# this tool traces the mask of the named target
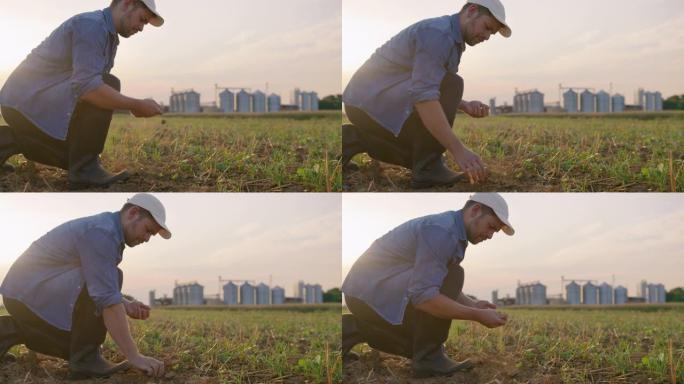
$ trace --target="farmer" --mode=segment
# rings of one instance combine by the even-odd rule
[[[0,316],[0,359],[14,345],[23,344],[31,350],[69,361],[69,378],[107,377],[132,365],[152,376],[161,376],[164,372],[164,362],[140,354],[130,332],[126,315],[134,319],[147,320],[151,308],[138,301],[129,301],[121,295],[123,273],[117,266],[121,261],[125,246],[133,247],[147,241],[157,233],[167,240],[172,236],[165,223],[165,209],[158,199],[148,194],[138,194],[131,197],[119,212],[108,212],[67,222],[55,228],[34,242],[13,264],[0,287],[5,307],[11,316]],[[128,362],[113,364],[103,358],[100,348],[108,332]]]
[[[496,311],[496,306],[486,301],[475,301],[463,294],[464,271],[460,264],[464,258],[468,242],[476,244],[489,239],[500,230],[511,236],[515,232],[508,221],[508,206],[502,197],[495,193],[477,193],[468,200],[463,209],[419,218],[406,222],[375,241],[353,265],[342,286],[346,304],[351,313],[343,316],[343,358],[355,357],[349,351],[357,344],[365,342],[374,349],[411,359],[414,377],[447,376],[473,365],[468,361],[457,363],[445,355],[443,343],[447,340],[452,319],[475,321],[492,329],[506,324],[507,316]]]
[[[464,176],[447,168],[443,161],[443,153],[448,150],[462,170],[475,182],[484,181],[488,171],[480,157],[465,146],[452,130],[456,112],[460,110],[473,117],[480,118],[488,115],[490,109],[479,101],[462,101],[464,86],[462,78],[457,75],[459,64],[466,45],[474,46],[485,41],[498,32],[505,37],[511,37],[511,30],[505,22],[505,10],[499,0],[471,0],[463,7],[460,13],[421,21],[405,29],[378,49],[352,77],[343,95],[346,114],[352,124],[343,126],[343,166],[347,167],[355,155],[365,153],[377,160],[412,169],[412,188],[424,188],[453,185]]]
[[[127,172],[111,173],[102,167],[100,159],[114,110],[127,110],[137,117],[151,117],[162,113],[161,107],[153,100],[134,99],[120,94],[121,86],[119,79],[110,74],[119,43],[119,36],[127,38],[142,30],[147,23],[160,27],[164,21],[157,11],[154,0],[113,0],[110,6],[103,10],[80,14],[67,20],[36,48],[28,56],[10,76],[0,92],[0,103],[2,116],[9,126],[0,126],[0,169],[5,172],[13,169],[5,162],[12,156],[20,153],[30,160],[68,170],[68,179],[72,187],[106,186],[129,177]]]

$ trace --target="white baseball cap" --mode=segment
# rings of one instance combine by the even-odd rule
[[[502,228],[503,232],[510,236],[514,235],[515,231],[508,220],[509,212],[507,203],[499,193],[476,193],[471,196],[469,200],[480,203],[492,209],[501,222],[505,224]]]
[[[491,13],[502,25],[502,28],[498,31],[503,37],[509,38],[512,33],[511,28],[507,25],[505,20],[506,16],[505,9],[502,3],[498,0],[467,0],[468,3],[480,5],[488,9]]]
[[[145,5],[156,17],[153,18],[149,20],[150,24],[156,27],[160,27],[164,24],[164,20],[163,18],[156,9],[156,7],[155,0],[141,0]]]
[[[171,239],[171,233],[165,223],[166,214],[165,213],[165,209],[162,203],[153,195],[145,193],[138,193],[126,201],[129,203],[144,209],[150,213],[156,222],[163,229],[160,229],[159,234],[165,239]]]

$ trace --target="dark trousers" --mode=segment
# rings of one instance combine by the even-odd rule
[[[348,105],[345,109],[348,118],[355,127],[357,139],[370,157],[380,161],[401,166],[409,169],[418,170],[443,154],[445,149],[432,135],[424,125],[415,109],[405,123],[398,137],[396,137],[370,117],[362,110]],[[451,127],[454,123],[456,114],[463,95],[464,85],[463,79],[457,75],[447,73],[440,86],[440,103]],[[350,139],[343,142],[350,142]]]
[[[398,325],[393,325],[389,323],[364,302],[354,297],[345,297],[347,307],[353,315],[360,333],[365,341],[373,348],[388,353],[414,359],[419,360],[442,348],[443,343],[447,340],[451,323],[451,319],[442,319],[416,309],[410,302],[406,309],[402,324]],[[455,301],[461,294],[464,282],[464,269],[459,265],[452,265],[439,291]]]
[[[38,316],[20,301],[5,297],[3,298],[5,307],[14,321],[19,330],[21,340],[28,349],[44,354],[68,360],[72,357],[79,355],[84,349],[90,351],[104,343],[107,331],[102,316],[96,316],[96,307],[88,292],[85,283],[73,309],[71,331],[65,331],[54,327]],[[120,289],[123,281],[123,273],[119,270]]]
[[[48,165],[66,169],[73,165],[86,156],[98,155],[103,152],[106,139],[113,114],[112,110],[103,109],[81,100],[77,105],[73,113],[66,140],[58,140],[46,134],[17,110],[2,106],[1,110],[3,118],[9,126],[17,153],[21,153],[29,160]],[[115,76],[108,74],[103,74],[103,82],[120,92],[121,87],[120,80]],[[6,140],[7,130],[0,127],[0,139]]]

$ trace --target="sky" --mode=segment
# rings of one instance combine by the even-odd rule
[[[629,296],[636,296],[636,286],[643,279],[655,283],[663,283],[668,290],[684,286],[684,194],[576,194],[501,194],[509,204],[510,222],[517,233],[511,237],[499,232],[491,240],[475,245],[468,245],[462,265],[466,272],[464,292],[488,300],[495,289],[499,289],[499,297],[514,296],[517,282],[526,283],[539,281],[547,286],[547,295],[561,294],[561,277],[612,283],[614,274],[616,285],[626,286]],[[355,261],[376,239],[402,223],[414,218],[461,208],[468,198],[469,194],[344,194],[342,203],[343,233],[342,267],[344,277]]]
[[[195,4],[180,0],[157,0],[157,8],[165,19],[165,23],[160,29],[147,25],[144,31],[121,41],[112,73],[122,79],[123,94],[139,98],[151,97],[168,105],[171,87],[178,91],[192,88],[201,93],[201,103],[214,101],[214,85],[230,87],[244,87],[265,91],[267,81],[270,91],[280,94],[284,103],[290,103],[290,95],[295,87],[308,91],[317,91],[320,97],[341,92],[341,0],[289,0],[285,2],[266,0],[203,0]],[[104,8],[110,4],[108,0],[61,0],[57,8],[54,1],[40,0],[29,2],[18,0],[2,0],[0,17],[0,85],[4,84],[8,76],[29,53],[36,46],[64,21],[76,14]]]
[[[155,194],[166,207],[167,217],[166,222],[173,235],[169,241],[155,235],[148,243],[126,249],[120,267],[124,272],[123,292],[147,303],[149,290],[156,289],[157,297],[172,296],[175,281],[182,282],[197,281],[204,286],[205,296],[218,293],[218,278],[248,280],[284,287],[287,296],[294,296],[294,286],[300,279],[311,284],[320,283],[324,290],[340,286],[341,197],[337,194]],[[0,280],[4,278],[11,265],[32,242],[56,226],[73,219],[119,209],[132,194],[20,194],[2,193],[0,197],[0,242],[3,246],[0,255]]]
[[[624,95],[628,104],[633,103],[635,91],[640,87],[653,91],[661,91],[664,97],[684,94],[684,77],[681,73],[684,63],[684,8],[681,0],[579,0],[573,1],[501,0],[506,7],[507,21],[513,32],[509,40],[498,34],[483,44],[467,48],[462,58],[459,74],[465,79],[464,99],[486,102],[496,96],[498,106],[506,102],[511,106],[515,88],[521,91],[535,89],[545,93],[545,103],[558,102],[558,85],[609,90],[612,81],[613,91]],[[420,20],[456,13],[465,4],[465,0],[434,0],[419,2],[411,0],[343,0],[343,25],[343,86],[376,49],[404,28]]]

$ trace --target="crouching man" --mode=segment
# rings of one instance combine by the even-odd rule
[[[0,359],[14,345],[23,344],[33,351],[67,360],[69,364],[69,377],[73,379],[108,376],[132,366],[152,376],[158,377],[164,374],[164,362],[140,354],[130,332],[126,316],[136,319],[147,320],[151,308],[137,301],[129,301],[122,296],[123,272],[118,268],[125,246],[133,247],[148,241],[152,236],[159,234],[167,240],[172,236],[165,223],[165,209],[159,200],[148,194],[137,194],[127,201],[119,212],[108,212],[67,222],[55,228],[34,242],[13,264],[0,287],[5,306],[10,315],[0,317]],[[114,365],[103,358],[100,350],[108,332],[128,361]]]
[[[508,220],[508,207],[503,198],[497,193],[477,193],[469,199],[463,209],[414,219],[403,224],[376,240],[353,265],[345,280],[342,288],[347,306],[351,313],[343,316],[343,357],[349,360],[351,349],[357,344],[365,342],[374,349],[411,359],[414,377],[448,376],[458,371],[473,367],[469,361],[455,362],[445,354],[444,344],[448,337],[451,321],[455,319],[475,321],[490,328],[506,325],[507,316],[496,311],[496,305],[485,301],[474,301],[462,293],[464,282],[464,270],[461,265],[468,243],[477,244],[488,239],[501,230],[512,236],[514,231]]]

